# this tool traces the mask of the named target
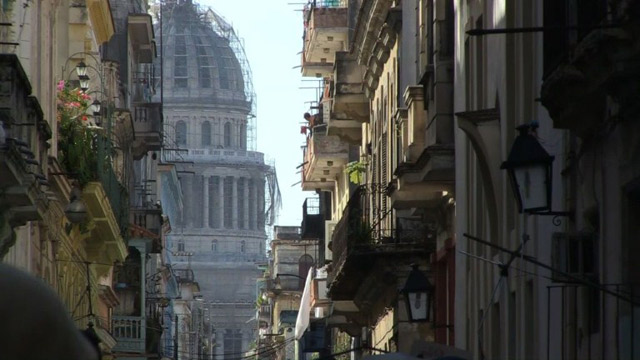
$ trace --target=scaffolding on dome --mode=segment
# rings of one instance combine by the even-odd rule
[[[241,67],[244,84],[244,90],[245,96],[250,105],[250,112],[247,117],[247,150],[256,151],[257,147],[257,126],[256,122],[257,114],[257,101],[253,86],[251,68],[244,49],[244,41],[237,34],[234,28],[225,19],[210,8],[205,9],[200,5],[192,0],[157,0],[151,7],[151,11],[156,21],[161,21],[163,15],[170,19],[172,15],[175,5],[181,5],[190,4],[199,15],[197,20],[200,24],[204,23],[210,26],[215,33],[227,40]]]

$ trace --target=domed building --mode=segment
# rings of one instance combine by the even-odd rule
[[[202,323],[213,329],[214,353],[219,356],[240,357],[255,337],[256,324],[251,321],[255,315],[256,280],[262,273],[257,266],[266,262],[265,248],[267,239],[265,228],[273,217],[270,204],[278,192],[273,168],[265,164],[264,155],[255,151],[254,97],[252,91],[250,71],[240,42],[231,26],[211,10],[204,11],[190,0],[163,1],[161,19],[156,26],[156,36],[160,39],[159,54],[163,64],[157,64],[156,69],[162,68],[162,88],[156,95],[163,102],[165,147],[162,154],[162,161],[177,164],[183,193],[184,212],[180,222],[173,225],[168,244],[174,268],[178,274],[191,274],[200,287]]]

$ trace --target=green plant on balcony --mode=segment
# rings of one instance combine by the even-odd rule
[[[58,138],[58,158],[64,170],[77,180],[82,187],[97,177],[97,166],[96,135],[87,127],[88,119],[86,113],[90,105],[90,96],[80,89],[72,87],[62,79],[57,86],[57,116],[59,133]]]
[[[352,161],[347,164],[345,169],[349,176],[350,181],[355,184],[359,186],[362,181],[366,171],[367,163],[363,161]]]
[[[372,243],[372,229],[371,225],[367,222],[360,219],[351,222],[349,229],[349,238],[355,244],[368,244]]]

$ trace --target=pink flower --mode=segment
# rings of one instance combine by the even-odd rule
[[[89,118],[85,115],[82,116],[82,121],[87,121],[88,119]]]
[[[65,86],[65,82],[64,80],[60,80],[57,85],[57,89],[58,91],[62,91],[63,90]]]

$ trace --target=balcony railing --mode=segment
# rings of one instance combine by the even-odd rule
[[[636,359],[640,353],[640,286],[630,284],[603,284],[600,289],[579,284],[556,284],[547,287],[547,359],[588,359],[593,358],[622,359]],[[607,292],[601,290],[605,288]]]
[[[138,71],[133,72],[133,76],[131,94],[132,103],[151,103],[155,94],[156,94],[155,81],[156,74],[153,64],[138,64]]]
[[[369,204],[376,194],[383,195],[384,187],[374,185],[361,185],[355,190],[334,230],[330,247],[333,254],[333,264],[332,269],[327,278],[328,284],[336,279],[351,255],[356,256],[364,254],[386,254],[406,252],[432,252],[435,248],[435,240],[434,233],[428,230],[424,223],[414,223],[414,226],[408,226],[409,222],[395,219],[396,226],[386,226],[389,222],[388,216],[381,216],[371,217],[371,214],[379,214],[382,209],[374,209],[372,212]]]
[[[194,273],[193,270],[189,269],[174,269],[174,273],[177,281],[179,283],[191,283],[195,281]]]
[[[346,0],[325,1],[311,1],[304,11],[304,50],[302,54],[302,68],[303,76],[325,76],[331,73],[336,51],[342,51],[347,50],[346,45],[348,34],[348,12]]]
[[[145,207],[132,207],[130,210],[131,223],[152,233],[152,245],[149,253],[160,253],[162,249],[161,239],[162,237],[162,211],[161,207],[151,206]]]
[[[112,327],[113,335],[117,342],[117,343],[113,350],[117,352],[123,352],[144,353],[145,351],[146,333],[146,319],[141,317],[129,316],[122,316],[114,315],[112,318]]]
[[[243,150],[206,148],[204,149],[189,149],[167,150],[162,151],[163,161],[168,162],[190,161],[199,162],[209,162],[225,164],[231,163],[234,164],[240,163],[245,164],[255,164],[257,165],[264,164],[264,154],[259,152]]]
[[[98,160],[97,177],[103,187],[111,206],[111,208],[118,223],[120,229],[120,233],[126,238],[128,229],[129,219],[129,197],[127,189],[121,184],[116,174],[110,161],[105,157],[99,156]]]
[[[0,69],[3,85],[0,91],[0,127],[4,128],[5,133],[0,140],[0,184],[0,193],[4,193],[3,188],[12,188],[12,192],[6,192],[0,201],[0,208],[13,208],[11,223],[19,224],[42,218],[48,202],[41,186],[49,184],[43,174],[43,161],[46,157],[47,140],[51,138],[51,130],[48,124],[44,119],[42,110],[37,99],[31,95],[31,86],[18,58],[12,54],[0,55]]]
[[[304,169],[302,173],[303,179],[303,189],[313,189],[331,186],[332,182],[344,165],[348,162],[349,154],[349,145],[336,136],[325,135],[326,129],[324,125],[320,126],[315,126],[311,136],[307,138],[307,145],[304,151]]]
[[[162,146],[162,132],[163,124],[162,103],[156,103],[148,102],[146,103],[136,103],[133,107],[133,114],[134,112],[133,122],[135,134],[134,153],[134,158],[139,159],[147,152],[160,150]]]
[[[303,204],[303,216],[301,226],[301,239],[321,239],[324,235],[324,218],[322,212],[321,214],[320,202],[318,198],[306,198]]]
[[[309,2],[309,7],[314,8],[346,8],[348,4],[348,0],[314,0]]]

